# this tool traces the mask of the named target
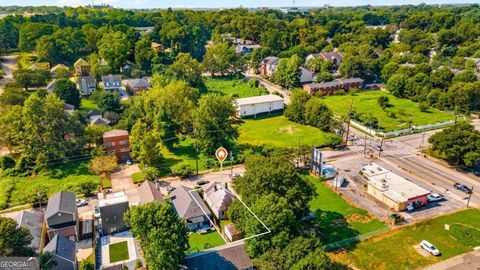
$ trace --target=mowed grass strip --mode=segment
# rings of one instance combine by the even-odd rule
[[[469,209],[440,217],[396,230],[374,237],[350,247],[350,250],[331,255],[335,259],[344,262],[348,262],[360,269],[382,269],[387,270],[416,269],[468,252],[473,251],[473,247],[479,243],[477,237],[478,233],[472,233],[472,231],[480,230],[480,211],[476,209]],[[421,255],[415,247],[423,240],[427,240],[436,246],[443,255],[437,257],[426,255]],[[445,230],[445,224],[453,225],[454,230]]]
[[[351,101],[353,100],[353,107],[356,112],[365,116],[371,115],[379,120],[379,124],[386,131],[391,131],[401,129],[408,128],[408,123],[410,116],[414,126],[439,123],[455,119],[454,115],[434,108],[429,108],[427,112],[421,112],[419,108],[419,104],[407,99],[398,98],[386,92],[380,91],[365,91],[354,95],[349,95],[329,96],[322,99],[327,106],[332,109],[334,113],[341,115],[347,115]],[[388,97],[390,106],[383,110],[379,105],[377,100],[380,96],[384,96]]]
[[[213,231],[204,234],[196,233],[198,232],[192,233],[189,237],[189,241],[190,249],[186,252],[188,253],[192,253],[200,251],[218,246],[224,245],[226,243],[217,231]]]
[[[249,97],[256,96],[263,94],[267,94],[265,89],[256,87],[252,87],[247,83],[245,83],[242,79],[222,78],[213,78],[209,77],[204,79],[206,88],[208,92],[214,93],[218,93],[224,95],[233,96],[239,98]]]
[[[303,125],[290,121],[282,115],[278,115],[276,116],[269,116],[247,119],[244,122],[239,128],[239,134],[238,144],[242,145],[243,144],[255,146],[268,145],[278,147],[298,147],[299,143],[302,145],[320,147],[333,144],[331,142],[339,141],[339,137],[331,133],[324,132],[317,128],[311,126]]]
[[[314,185],[317,195],[310,203],[310,210],[316,214],[318,223],[320,224],[324,233],[321,237],[325,245],[358,236],[364,234],[388,229],[385,223],[375,218],[372,218],[366,210],[356,207],[347,202],[343,197],[336,193],[328,187],[320,179],[309,176],[303,176]]]
[[[120,242],[109,245],[109,253],[110,263],[113,263],[129,259],[128,246],[128,242],[126,241],[122,241],[124,242]]]

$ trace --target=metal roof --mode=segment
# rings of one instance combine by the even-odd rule
[[[259,96],[244,98],[240,98],[235,100],[237,105],[245,105],[256,104],[273,102],[278,101],[282,101],[283,103],[283,98],[277,95],[261,95],[263,96]]]

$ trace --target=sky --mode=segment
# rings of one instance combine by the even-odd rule
[[[94,0],[95,5],[103,3],[109,4],[115,7],[128,8],[166,8],[170,7],[175,8],[223,8],[238,7],[279,7],[292,6],[292,0]],[[392,5],[425,3],[432,4],[467,3],[479,3],[479,0],[385,0],[381,1],[375,0],[296,0],[295,6],[323,6],[326,4],[333,6],[340,6],[375,5]],[[24,6],[35,5],[78,6],[91,4],[93,0],[0,0],[0,6],[17,5]]]

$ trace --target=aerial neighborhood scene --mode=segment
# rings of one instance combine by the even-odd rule
[[[0,0],[0,270],[130,270],[139,269],[162,270],[251,270],[471,270],[480,269],[480,2],[473,0],[403,0],[383,3],[370,0],[259,0],[255,1],[133,0],[26,0]]]

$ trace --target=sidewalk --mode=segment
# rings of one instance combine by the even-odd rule
[[[460,255],[432,265],[422,269],[425,270],[471,270],[480,269],[480,249],[472,252]]]

